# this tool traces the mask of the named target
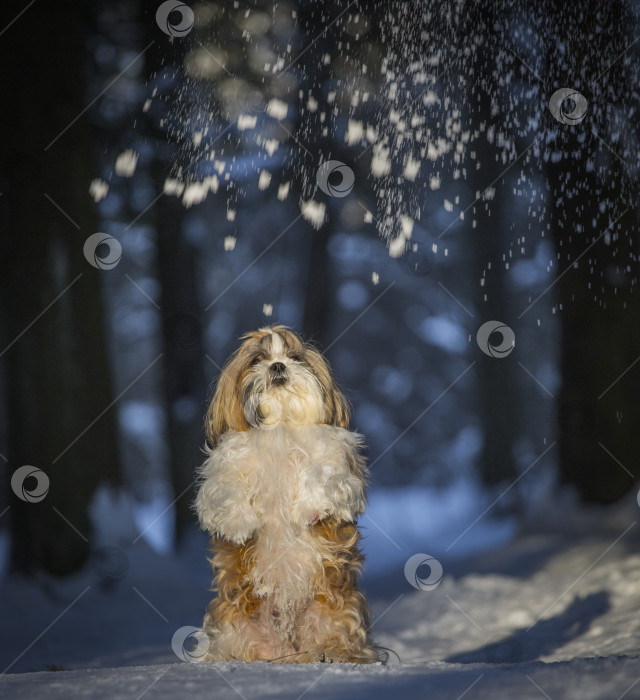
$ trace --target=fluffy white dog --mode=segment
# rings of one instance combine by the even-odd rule
[[[202,626],[209,639],[209,650],[203,660],[265,660],[290,663],[322,661],[371,663],[380,660],[381,654],[370,639],[368,606],[357,585],[363,559],[358,547],[357,516],[364,511],[366,467],[359,450],[363,438],[348,430],[349,412],[346,400],[337,387],[324,356],[285,326],[275,326],[248,333],[223,369],[207,413],[208,457],[200,469],[201,483],[195,504],[200,523],[212,536],[214,587],[218,595],[210,604]]]

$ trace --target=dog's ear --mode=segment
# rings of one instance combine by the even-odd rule
[[[350,421],[350,407],[347,399],[339,388],[334,383],[330,396],[330,401],[328,402],[331,410],[331,419],[330,424],[341,428],[348,429]]]
[[[329,364],[321,353],[310,345],[305,345],[305,356],[308,363],[319,382],[322,390],[327,416],[326,424],[348,429],[350,418],[350,408],[348,400],[337,385]]]
[[[241,346],[229,359],[225,364],[218,378],[216,386],[205,416],[205,429],[207,440],[212,447],[218,443],[221,436],[229,430],[240,431],[248,430],[249,426],[244,413],[244,408],[239,398],[238,383],[245,364]]]

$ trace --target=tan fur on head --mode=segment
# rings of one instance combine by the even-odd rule
[[[207,439],[211,446],[216,445],[223,434],[229,430],[240,431],[248,430],[255,426],[251,425],[247,417],[241,388],[252,370],[252,361],[259,355],[266,363],[274,355],[273,351],[282,349],[285,355],[306,366],[317,380],[323,401],[324,415],[320,422],[348,429],[350,417],[349,405],[347,399],[337,386],[330,368],[322,354],[311,344],[302,340],[297,334],[284,325],[274,325],[247,333],[241,337],[242,343],[225,364],[218,379],[214,393],[207,410],[205,424]],[[274,335],[281,339],[282,347],[274,347]]]
[[[358,578],[362,565],[356,518],[364,512],[367,469],[360,451],[363,437],[348,430],[349,408],[322,353],[285,326],[275,325],[246,334],[222,371],[206,415],[207,458],[200,470],[200,485],[195,504],[201,526],[212,535],[214,585],[218,595],[210,605],[203,626],[211,645],[203,660],[265,660],[281,662],[375,662],[382,658],[369,635],[369,611],[364,597],[358,590]]]

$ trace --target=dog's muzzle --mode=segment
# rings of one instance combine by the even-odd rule
[[[286,366],[281,362],[274,362],[269,369],[270,377],[273,384],[280,385],[285,384],[288,380],[286,373]]]

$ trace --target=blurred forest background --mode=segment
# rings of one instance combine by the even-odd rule
[[[634,3],[375,3],[367,1],[193,2],[159,13],[160,2],[114,1],[24,4],[0,32],[4,71],[0,176],[0,387],[0,456],[3,466],[0,506],[5,565],[21,572],[71,573],[83,566],[95,548],[91,510],[105,485],[132,494],[140,530],[160,551],[172,551],[197,526],[192,511],[195,467],[202,461],[202,417],[214,380],[241,333],[269,323],[287,323],[322,346],[354,405],[353,426],[367,437],[373,492],[411,486],[440,490],[453,483],[472,482],[491,500],[504,493],[495,511],[515,515],[569,483],[584,500],[611,504],[632,489],[639,472],[640,319],[638,290],[638,64],[639,8]],[[39,503],[22,500],[12,491],[11,476],[24,464],[46,472],[50,491]],[[587,115],[571,125],[553,117],[548,103],[560,87],[572,88],[588,100]],[[492,333],[482,349],[475,335],[490,320],[512,329],[516,346],[499,358],[490,354],[510,336]],[[329,160],[346,166],[319,185],[318,169]],[[87,238],[99,231],[114,239],[87,252]]]

